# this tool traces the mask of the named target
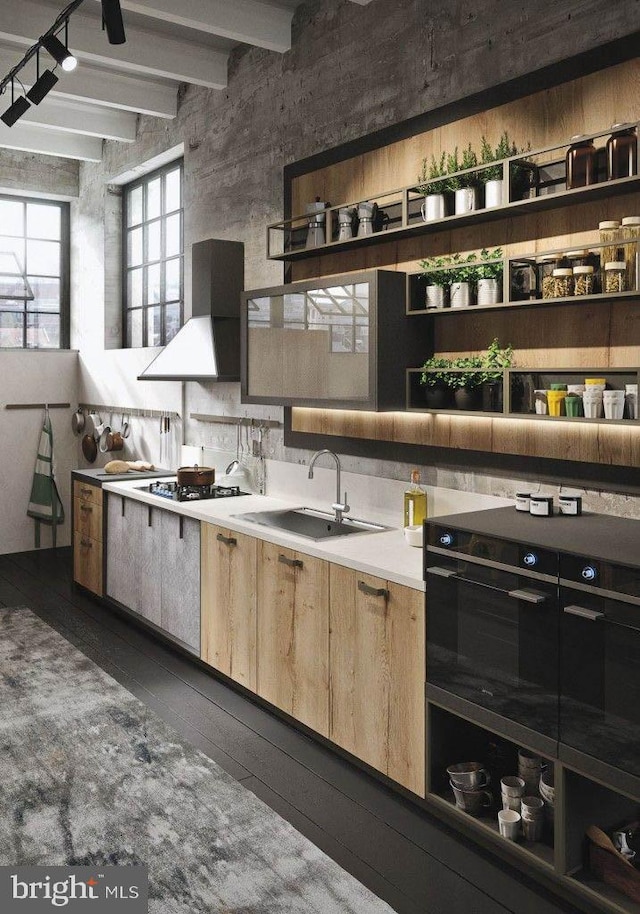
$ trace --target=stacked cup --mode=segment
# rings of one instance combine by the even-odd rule
[[[451,765],[447,769],[457,808],[475,816],[480,815],[482,809],[490,806],[493,801],[492,793],[485,789],[490,782],[490,774],[480,762],[464,762]]]
[[[625,395],[627,415],[629,419],[638,419],[638,410],[637,406],[638,398],[638,384],[627,384],[625,387]]]
[[[619,390],[605,390],[602,395],[605,419],[619,420],[623,418],[625,402],[625,391]]]
[[[525,749],[519,749],[518,754],[518,775],[525,781],[525,793],[529,795],[535,795],[538,791],[539,783],[543,765],[543,761],[541,757],[530,751]]]
[[[512,810],[520,813],[521,798],[524,794],[525,788],[525,782],[523,778],[515,776],[508,776],[501,779],[501,786],[503,810]]]
[[[540,797],[530,796],[523,796],[521,800],[521,811],[522,829],[525,840],[530,841],[540,841],[542,837],[545,811],[544,810],[544,802]]]
[[[544,802],[544,812],[550,824],[553,824],[554,820],[555,793],[554,780],[554,771],[552,766],[541,773],[539,788],[540,795]]]
[[[584,414],[586,418],[601,418],[603,413],[603,395],[606,385],[606,379],[600,378],[585,378],[585,390],[583,394],[583,400]]]

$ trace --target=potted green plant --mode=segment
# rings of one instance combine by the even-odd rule
[[[449,195],[449,186],[447,178],[446,155],[444,151],[438,161],[432,153],[429,165],[427,163],[427,158],[423,159],[421,172],[418,178],[419,185],[417,189],[426,197],[421,207],[421,213],[424,223],[444,218],[447,214],[447,199]]]
[[[450,281],[450,271],[448,267],[451,261],[451,257],[438,257],[422,260],[419,264],[423,271],[422,275],[426,282],[425,305],[427,309],[438,309],[446,306],[446,294]]]
[[[457,253],[451,259],[451,266],[449,270],[450,282],[450,304],[452,308],[465,307],[474,303],[477,254],[471,253],[465,257]]]
[[[439,409],[450,407],[452,403],[451,387],[449,383],[451,361],[445,358],[431,357],[422,366],[423,372],[419,381],[424,388],[426,404],[428,408]]]
[[[487,348],[486,353],[482,356],[483,368],[481,375],[483,410],[490,412],[501,412],[503,407],[503,392],[504,370],[511,367],[513,356],[513,347],[510,343],[503,349],[500,345],[498,338],[494,338]]]
[[[479,410],[482,404],[483,364],[483,358],[479,356],[466,356],[452,360],[450,366],[451,370],[448,376],[448,384],[453,389],[455,406],[461,410]]]
[[[503,165],[493,164],[510,157],[514,152],[515,146],[511,143],[508,133],[505,131],[500,138],[498,145],[494,149],[483,134],[482,136],[480,162],[489,166],[480,173],[480,178],[484,185],[485,193],[485,207],[490,208],[502,205],[503,199],[504,176]]]
[[[503,269],[503,252],[500,247],[493,250],[483,249],[480,254],[481,259],[475,269],[475,277],[477,285],[477,305],[484,305],[496,304],[501,301]]]
[[[455,203],[455,214],[457,215],[478,209],[479,203],[478,187],[480,179],[477,171],[466,171],[476,168],[478,164],[477,156],[470,143],[463,151],[460,160],[457,146],[452,154],[447,155],[447,173],[454,176],[449,178],[449,188],[454,191]]]

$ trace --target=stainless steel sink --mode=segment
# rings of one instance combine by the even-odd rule
[[[381,532],[392,529],[383,525],[345,517],[340,523],[335,522],[335,514],[305,507],[300,508],[271,511],[253,512],[233,515],[239,519],[250,521],[260,525],[282,530],[315,540],[343,536],[348,534]]]

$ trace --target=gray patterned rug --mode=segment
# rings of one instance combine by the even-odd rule
[[[388,914],[392,910],[207,757],[180,740],[164,722],[32,612],[23,608],[0,609],[0,865],[76,865],[147,864],[149,868],[150,910],[154,914],[281,914]]]

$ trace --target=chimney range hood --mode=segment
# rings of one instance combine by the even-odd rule
[[[138,380],[236,381],[240,379],[240,305],[244,282],[244,245],[239,242],[212,239],[192,245],[192,316],[173,338],[139,376]]]

